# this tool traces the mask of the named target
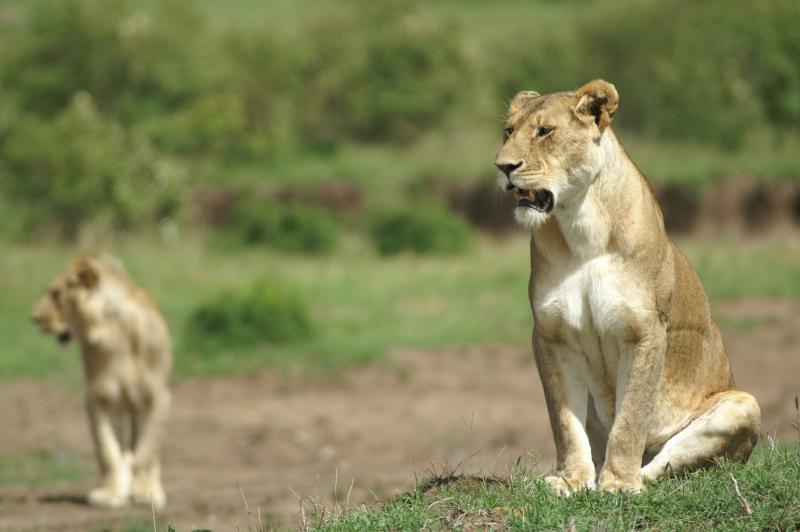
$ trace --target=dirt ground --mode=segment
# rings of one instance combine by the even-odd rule
[[[168,512],[158,517],[159,529],[169,522],[179,531],[203,528],[246,531],[251,522],[243,500],[243,493],[255,519],[274,526],[297,526],[301,498],[312,497],[330,505],[335,496],[341,504],[378,501],[402,490],[429,471],[460,465],[461,471],[504,474],[509,464],[524,455],[530,463],[538,457],[540,471],[552,466],[553,450],[543,397],[528,346],[518,345],[432,353],[399,351],[392,354],[389,362],[354,371],[336,382],[297,381],[267,373],[231,378],[193,379],[176,385],[171,426],[163,451],[164,482],[169,498]],[[754,393],[762,407],[764,432],[785,440],[798,438],[791,424],[797,417],[792,399],[800,392],[800,303],[774,300],[751,300],[736,302],[716,302],[712,307],[721,324],[739,387]],[[80,391],[38,381],[0,383],[0,457],[11,458],[37,452],[68,452],[91,459],[91,449]],[[93,480],[32,487],[0,486],[0,530],[125,530],[125,523],[152,521],[150,509],[103,510],[85,506],[83,495],[93,486]]]

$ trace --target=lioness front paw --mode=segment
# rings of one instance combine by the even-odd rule
[[[598,481],[598,488],[603,491],[614,492],[639,493],[643,490],[643,483],[640,475],[635,475],[631,478],[623,478],[608,470],[601,471]]]
[[[557,494],[561,496],[568,496],[573,492],[585,489],[594,489],[594,483],[593,479],[580,479],[575,477],[561,476],[546,476],[544,479],[549,488],[553,490]]]
[[[90,491],[87,497],[88,503],[93,506],[113,508],[119,508],[127,505],[129,502],[128,496],[119,490],[111,487],[104,486]]]

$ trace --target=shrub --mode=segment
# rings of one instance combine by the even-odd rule
[[[188,327],[192,340],[198,342],[208,341],[237,347],[248,346],[264,342],[271,343],[297,342],[306,338],[312,333],[312,326],[306,306],[296,295],[265,282],[261,282],[246,291],[224,293],[215,299],[199,306],[190,316]]]
[[[60,112],[79,91],[86,91],[92,95],[101,111],[109,113],[126,123],[174,109],[196,94],[202,86],[203,69],[202,54],[196,52],[202,22],[190,2],[175,0],[161,3],[153,10],[133,9],[131,2],[109,2],[94,0],[66,0],[61,2],[35,4],[28,21],[3,51],[2,72],[5,84],[23,110],[45,117]]]
[[[423,19],[417,15],[412,2],[370,2],[363,0],[352,6],[359,16],[327,21],[313,28],[300,75],[303,88],[298,117],[305,137],[318,144],[329,145],[343,139],[372,142],[412,140],[423,131],[441,124],[448,112],[456,106],[469,78],[470,68],[460,47],[459,36],[452,26]]]
[[[270,34],[229,32],[215,37],[216,46],[212,53],[213,73],[209,74],[209,86],[204,88],[203,92],[176,111],[148,123],[147,129],[159,147],[188,156],[209,156],[226,161],[239,161],[266,160],[274,155],[280,142],[282,132],[291,130],[286,124],[298,78],[294,51]]]
[[[304,207],[297,205],[286,206],[264,201],[247,200],[241,202],[237,209],[235,227],[243,241],[249,244],[264,244],[279,250],[294,252],[325,253],[330,252],[336,246],[338,225],[326,211],[319,208]]]
[[[176,215],[180,204],[179,188],[181,173],[177,167],[157,156],[144,140],[131,135],[117,123],[106,118],[98,112],[91,97],[85,93],[78,93],[68,108],[51,121],[27,116],[7,132],[0,145],[0,157],[3,163],[4,185],[10,196],[30,206],[27,220],[31,230],[56,224],[60,226],[62,237],[74,237],[82,224],[98,217],[107,217],[117,228],[128,228],[135,224],[159,221]]]
[[[370,228],[370,234],[380,253],[384,255],[396,254],[407,250],[422,254],[454,254],[464,250],[469,246],[470,234],[465,223],[459,218],[440,208],[429,206],[416,208],[407,208],[393,211],[376,213],[373,218]]]
[[[572,34],[557,33],[516,38],[514,47],[497,50],[508,59],[491,67],[498,95],[507,100],[518,90],[531,89],[543,92],[574,89],[590,79],[601,77],[615,83],[621,95],[619,122],[626,127],[661,137],[714,142],[735,148],[755,126],[765,125],[797,128],[800,121],[800,72],[793,66],[800,51],[800,30],[795,22],[800,16],[800,3],[793,0],[744,0],[732,5],[724,0],[686,3],[678,0],[639,0],[625,2],[596,12],[577,24]]]

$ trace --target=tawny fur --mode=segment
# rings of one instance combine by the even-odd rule
[[[101,476],[101,486],[89,492],[88,501],[94,505],[117,507],[132,502],[163,508],[167,500],[161,483],[158,446],[170,401],[168,385],[172,364],[170,335],[158,308],[149,295],[134,284],[118,263],[112,260],[80,257],[56,278],[33,310],[33,319],[45,332],[54,334],[63,345],[75,337],[81,345],[87,386],[86,403]]]
[[[529,295],[534,317],[533,348],[546,399],[557,453],[557,473],[546,480],[560,494],[583,488],[635,491],[643,488],[642,478],[656,480],[670,472],[677,473],[707,466],[720,456],[746,461],[759,436],[760,410],[753,396],[736,389],[718,328],[711,317],[708,300],[698,276],[666,234],[662,214],[648,183],[608,126],[620,100],[614,85],[597,79],[572,92],[543,95],[529,91],[519,93],[510,105],[505,140],[495,163],[519,167],[500,177],[501,185],[527,190],[546,189],[553,193],[555,205],[549,214],[518,206],[514,218],[532,231]]]

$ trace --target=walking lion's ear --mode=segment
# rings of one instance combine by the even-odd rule
[[[99,282],[100,274],[99,270],[91,260],[85,257],[80,257],[73,262],[72,270],[71,281],[86,288],[93,288]]]
[[[573,111],[577,118],[586,123],[594,122],[601,133],[610,123],[619,103],[619,95],[614,85],[601,79],[588,82],[576,91],[577,102]]]
[[[510,101],[508,112],[509,116],[514,114],[518,111],[529,101],[540,96],[539,92],[533,91],[521,91]]]

